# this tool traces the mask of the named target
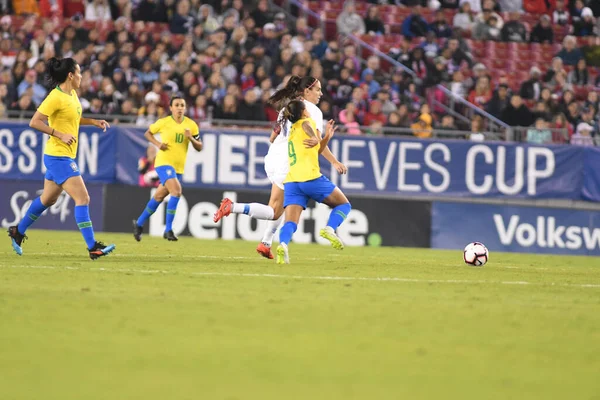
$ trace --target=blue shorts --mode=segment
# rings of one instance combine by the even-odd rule
[[[181,184],[182,180],[182,174],[177,174],[173,166],[165,165],[163,166],[155,167],[155,170],[157,173],[161,184],[165,185],[166,181],[170,179],[174,178],[178,179]]]
[[[43,161],[46,168],[45,179],[55,182],[58,185],[62,185],[68,178],[76,176],[80,176],[81,174],[75,160],[69,157],[63,156],[57,156],[43,155]]]
[[[309,200],[312,199],[317,202],[321,203],[334,191],[336,187],[329,179],[324,176],[322,176],[313,180],[304,182],[290,182],[284,183],[284,208],[290,205],[299,205],[306,209]]]

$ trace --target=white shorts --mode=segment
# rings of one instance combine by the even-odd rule
[[[283,183],[286,177],[289,170],[287,154],[286,157],[275,157],[269,156],[265,157],[264,163],[265,167],[265,171],[270,181],[281,189],[285,189]]]

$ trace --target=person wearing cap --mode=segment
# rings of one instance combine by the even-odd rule
[[[365,24],[363,19],[356,11],[354,1],[350,0],[346,0],[344,4],[342,13],[337,17],[336,22],[337,30],[339,34],[346,35],[361,35],[365,34],[366,30]]]
[[[530,79],[522,83],[520,90],[520,94],[523,99],[539,99],[540,94],[542,89],[541,74],[541,70],[537,66],[533,66],[530,70]]]
[[[580,122],[577,126],[576,133],[572,135],[570,140],[570,144],[574,145],[583,146],[594,146],[594,140],[591,135],[593,128],[590,124],[584,122]]]
[[[582,37],[591,36],[595,34],[595,20],[594,15],[592,11],[589,7],[584,7],[581,11],[581,18],[573,21],[573,33],[575,36]]]
[[[553,29],[552,29],[550,16],[546,15],[542,15],[539,21],[532,30],[530,34],[530,43],[546,43],[550,44],[553,43],[554,37]]]
[[[276,26],[272,23],[268,23],[263,26],[263,31],[258,43],[260,45],[265,49],[265,53],[270,57],[276,57],[279,53],[279,49],[280,43],[277,37]]]

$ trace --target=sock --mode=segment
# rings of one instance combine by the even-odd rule
[[[344,203],[346,204],[339,205],[332,209],[328,221],[327,226],[329,226],[335,231],[343,222],[347,217],[347,216],[351,210],[351,203]]]
[[[29,226],[33,224],[39,217],[47,208],[47,207],[42,204],[40,197],[33,200],[27,211],[25,216],[18,225],[18,232],[24,235]]]
[[[274,215],[274,210],[270,206],[258,203],[234,203],[232,209],[233,213],[250,215],[249,216],[256,219],[268,220],[272,220]]]
[[[175,217],[176,209],[180,198],[178,197],[171,196],[167,204],[167,211],[165,232],[171,231],[172,229],[172,224]]]
[[[289,221],[287,221],[283,226],[280,231],[280,243],[288,245],[291,240],[292,236],[295,232],[297,228],[297,224],[293,222]]]
[[[89,205],[82,205],[80,206],[75,206],[75,219],[77,223],[79,229],[87,245],[88,249],[92,249],[94,246],[96,241],[95,240],[93,228],[89,213]]]
[[[272,220],[267,223],[267,227],[265,230],[263,238],[261,242],[269,247],[271,246],[273,239],[274,236],[277,230],[283,221],[284,220],[284,216],[283,214],[276,220]]]
[[[156,201],[154,198],[151,198],[146,207],[140,216],[137,221],[137,225],[141,227],[143,227],[145,223],[150,217],[157,209],[161,202]]]

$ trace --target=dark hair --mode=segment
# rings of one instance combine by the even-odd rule
[[[75,60],[71,58],[66,58],[60,59],[53,57],[47,61],[46,66],[46,71],[48,80],[51,86],[56,86],[66,81],[69,73],[75,73],[77,64]]]
[[[176,94],[172,96],[170,100],[169,105],[172,106],[174,101],[178,99],[184,100],[185,102],[185,98],[180,94]]]
[[[294,99],[300,96],[304,90],[310,88],[316,83],[317,79],[310,76],[306,76],[302,78],[296,75],[292,75],[285,87],[274,93],[269,99],[267,103],[277,109],[280,109],[285,101]]]
[[[285,108],[282,116],[284,120],[286,119],[290,121],[292,124],[303,118],[302,117],[303,112],[306,108],[306,106],[302,100],[295,99],[289,102]]]

